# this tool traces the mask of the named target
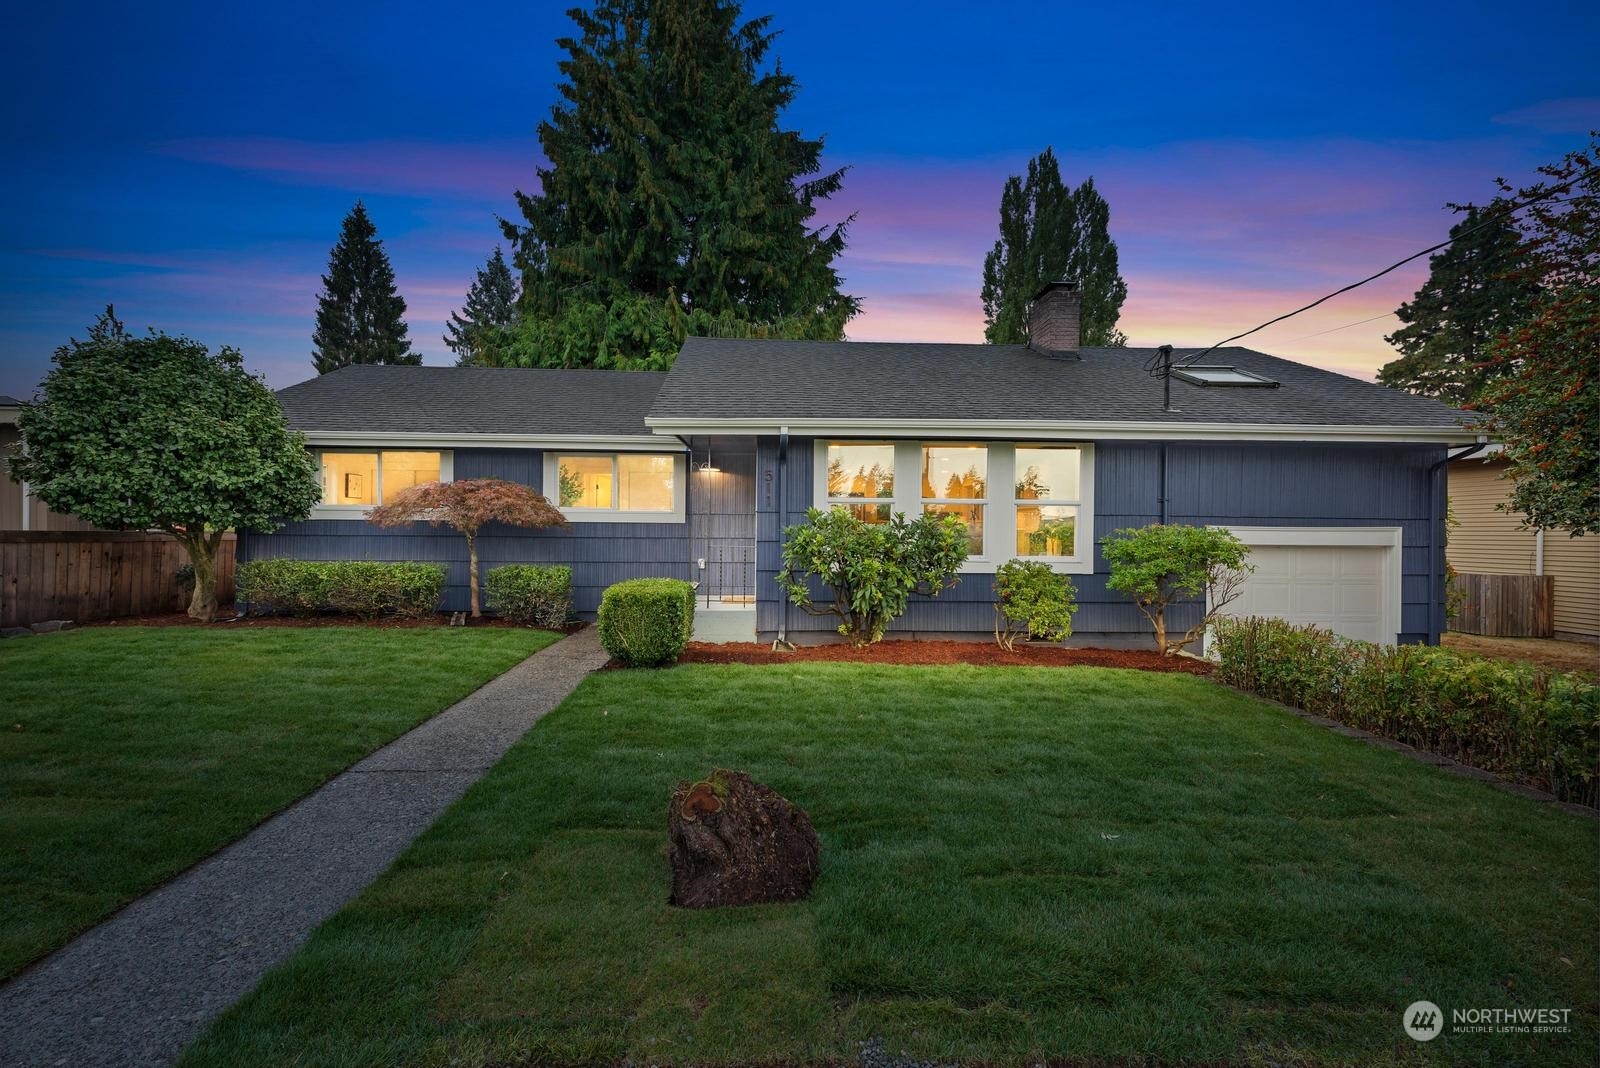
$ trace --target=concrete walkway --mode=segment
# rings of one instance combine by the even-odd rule
[[[169,1065],[211,1020],[251,990],[266,971],[292,954],[316,927],[378,876],[404,848],[485,773],[524,732],[607,660],[592,626],[530,657],[440,714],[365,759],[230,846],[134,903],[0,988],[0,1064],[110,1067]]]

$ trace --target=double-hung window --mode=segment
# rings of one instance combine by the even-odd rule
[[[1015,556],[1072,559],[1080,554],[1077,534],[1081,503],[1081,450],[1075,447],[1018,445],[1015,449]]]
[[[1093,566],[1093,449],[1091,445],[1038,442],[884,441],[819,440],[815,448],[815,502],[821,508],[844,507],[866,522],[886,523],[893,513],[955,516],[966,527],[969,555],[965,572],[988,573],[1012,557],[1041,560],[1062,573],[1089,573]]]
[[[982,444],[924,444],[921,449],[921,506],[924,514],[954,516],[964,524],[967,531],[969,556],[975,558],[985,557],[985,518],[988,494],[989,449]]]

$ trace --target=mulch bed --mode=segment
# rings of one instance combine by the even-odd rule
[[[679,662],[725,664],[778,664],[794,662],[846,662],[907,665],[950,665],[1062,667],[1075,666],[1109,667],[1209,675],[1213,669],[1211,663],[1186,657],[1164,657],[1155,651],[1090,648],[1067,648],[1051,645],[1018,645],[1013,652],[1006,652],[993,643],[934,640],[889,640],[859,649],[845,644],[801,646],[792,652],[773,652],[769,646],[757,643],[717,644],[694,642],[687,647]]]
[[[332,614],[307,617],[283,616],[252,616],[240,617],[223,609],[212,623],[207,624],[193,619],[183,612],[117,618],[83,623],[83,627],[213,627],[220,628],[345,627],[359,626],[377,629],[412,629],[447,627],[450,616],[443,613],[421,618],[383,617],[364,619],[353,616]],[[472,628],[521,629],[524,625],[500,618],[486,616],[467,624]],[[573,633],[589,625],[581,622],[567,625],[565,633]]]

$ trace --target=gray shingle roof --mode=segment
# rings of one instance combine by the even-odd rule
[[[1223,348],[1207,354],[1199,363],[1241,367],[1281,383],[1280,388],[1198,386],[1172,380],[1173,413],[1162,410],[1162,384],[1143,370],[1155,349],[1083,348],[1080,361],[1043,355],[1022,345],[777,341],[689,338],[650,409],[652,420],[733,419],[764,420],[911,418],[934,420],[1074,420],[1435,427],[1455,427],[1465,415],[1439,402],[1243,348]],[[1175,359],[1200,350],[1179,349]]]
[[[303,431],[340,431],[396,433],[653,436],[643,421],[665,377],[664,373],[593,370],[358,365],[347,367],[277,391],[290,424]]]
[[[16,407],[20,405],[21,401],[14,397],[7,395],[0,395],[0,407]]]

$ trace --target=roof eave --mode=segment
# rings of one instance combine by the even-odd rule
[[[1481,431],[1459,425],[1447,426],[1164,422],[1152,421],[856,419],[723,419],[648,417],[644,421],[657,435],[743,434],[748,435],[773,435],[783,432],[809,436],[842,435],[893,437],[964,437],[1039,439],[1276,441],[1471,444],[1481,439]]]

